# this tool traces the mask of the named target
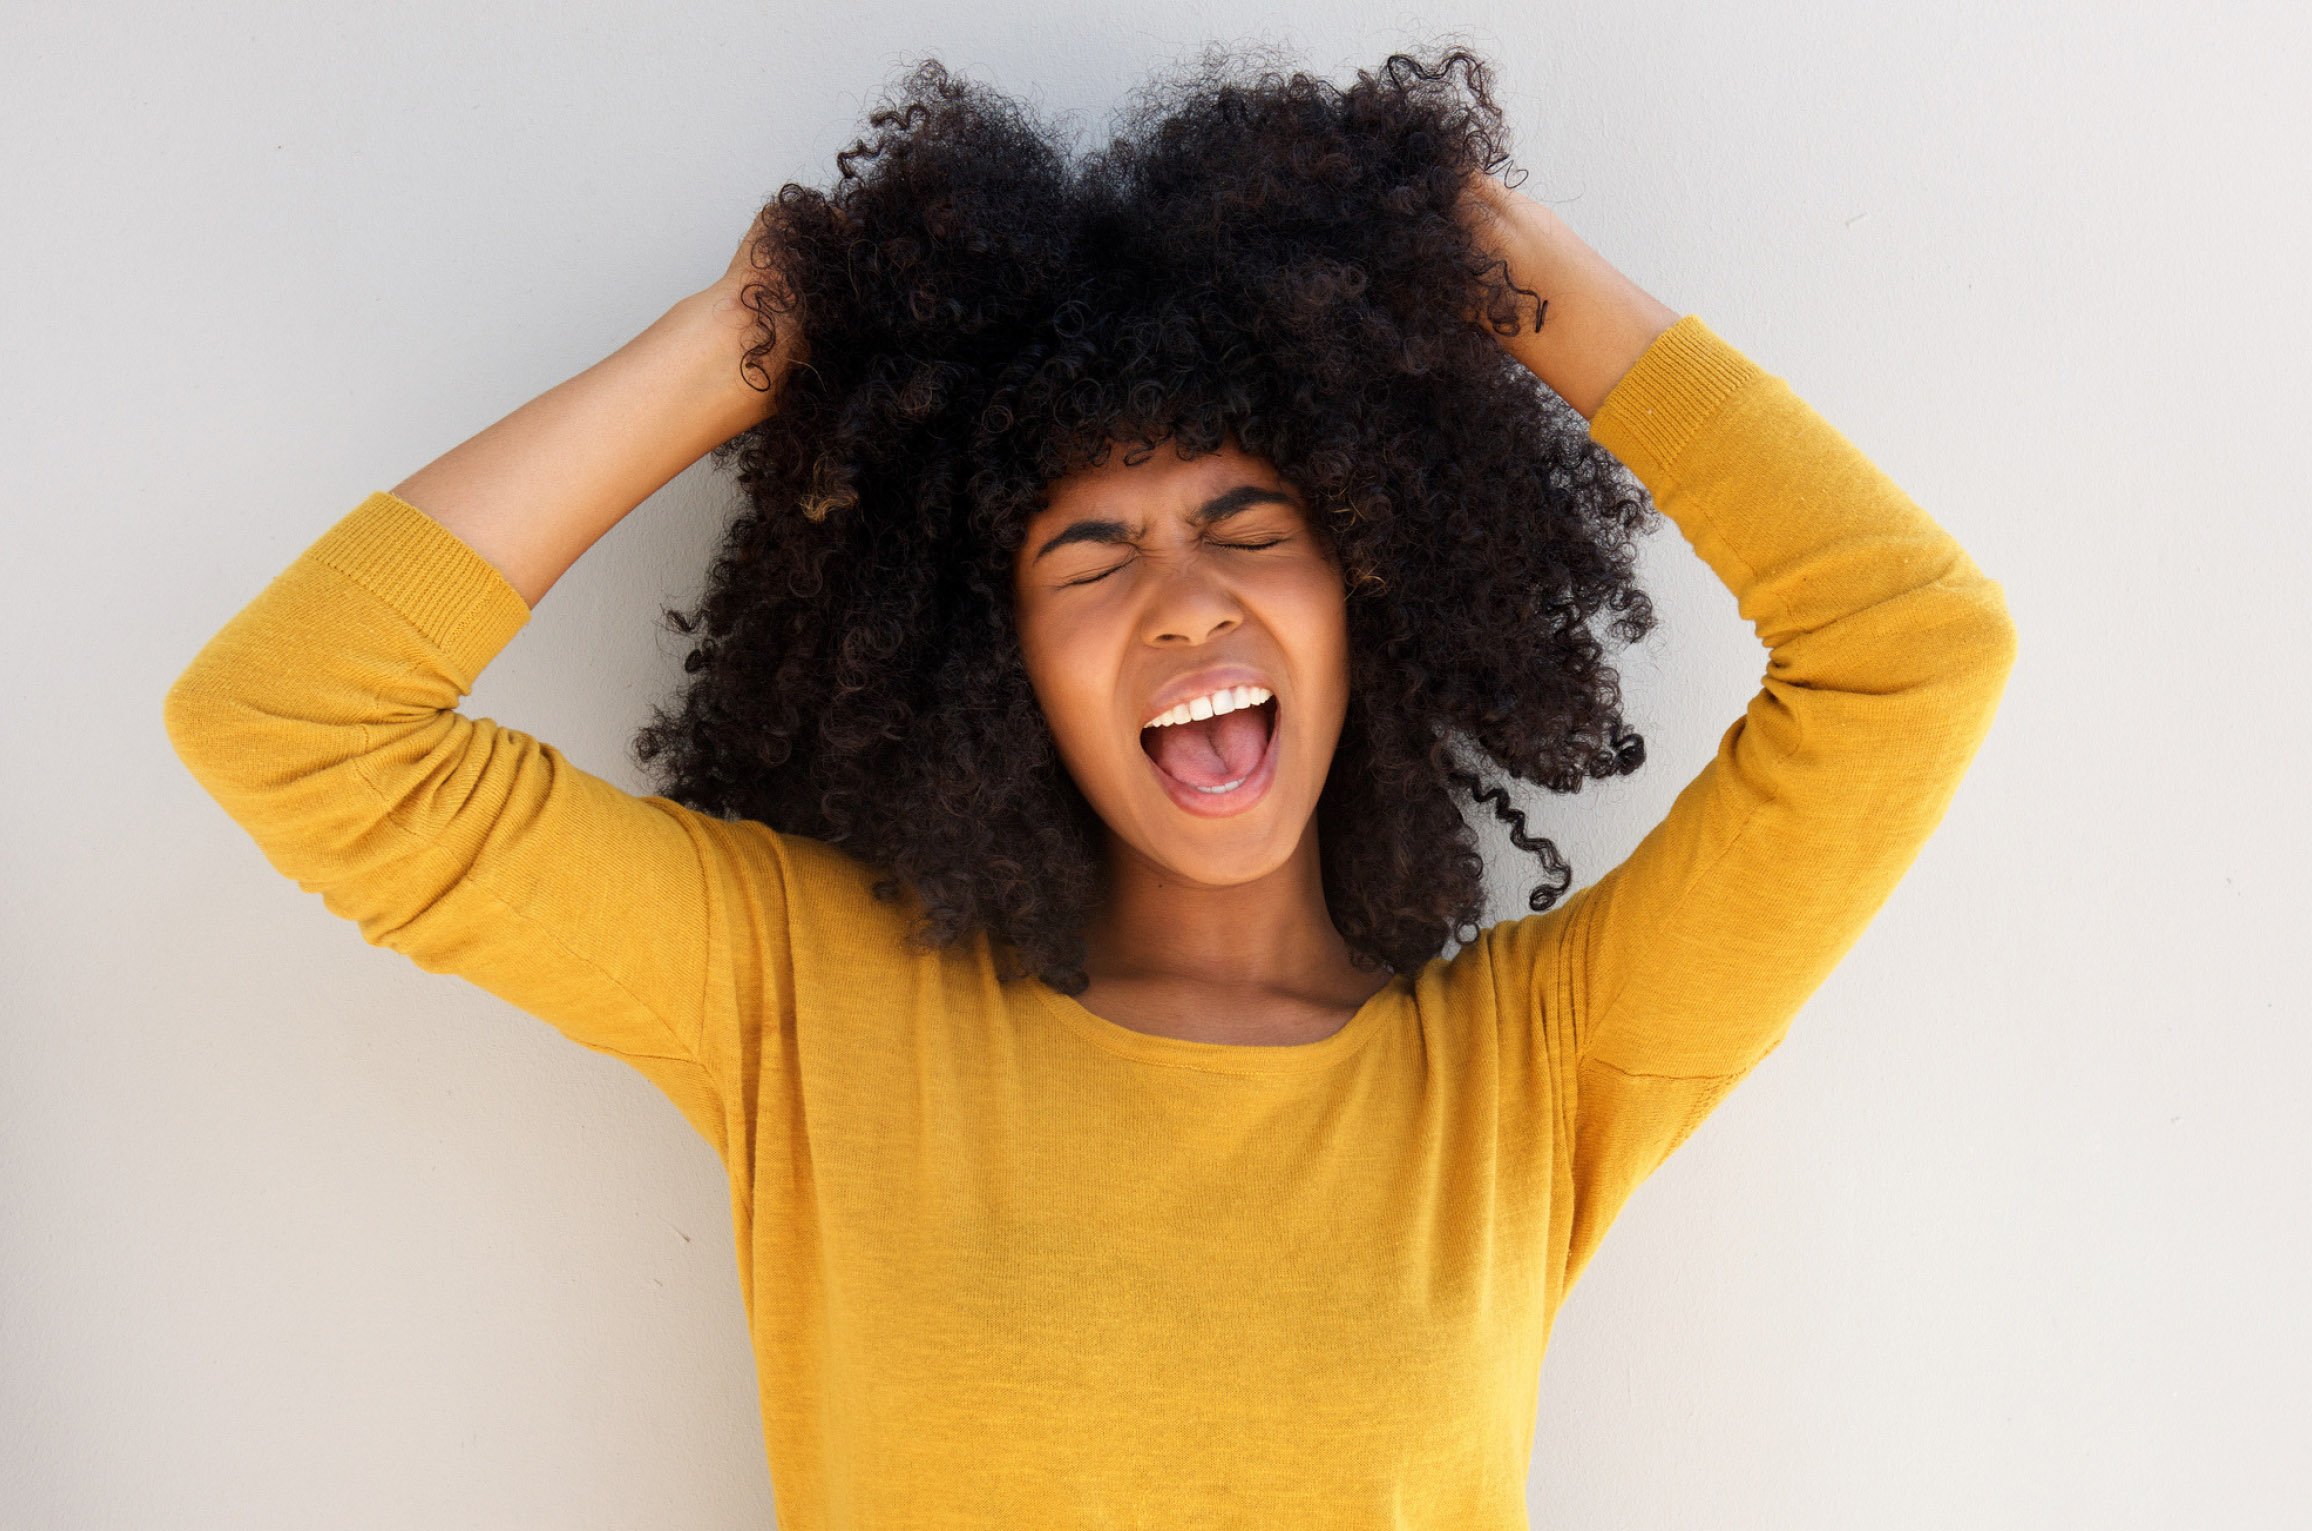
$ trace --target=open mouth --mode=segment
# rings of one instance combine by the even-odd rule
[[[1198,699],[1205,716],[1180,718],[1176,713],[1140,730],[1140,744],[1168,793],[1184,809],[1200,815],[1229,814],[1250,806],[1264,791],[1274,772],[1278,703],[1273,695],[1232,704],[1227,711],[1215,711]]]

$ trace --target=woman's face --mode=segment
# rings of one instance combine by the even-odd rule
[[[1314,813],[1345,715],[1349,674],[1343,579],[1305,517],[1299,496],[1268,463],[1231,444],[1190,462],[1168,443],[1131,467],[1121,446],[1101,465],[1054,482],[1014,562],[1016,612],[1026,666],[1065,765],[1110,832],[1161,868],[1201,886],[1231,886],[1272,873],[1294,853]]]

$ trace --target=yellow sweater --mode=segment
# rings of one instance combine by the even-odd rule
[[[1521,1528],[1542,1356],[1556,1312],[1628,1196],[1770,1050],[1914,861],[1988,729],[2016,651],[2002,590],[1906,495],[1788,388],[1689,315],[1651,345],[1591,425],[1730,589],[1769,653],[1761,691],[1631,857],[1551,912],[1497,923],[1454,957],[1396,977],[1333,1036],[1307,1046],[1243,1046],[1141,1035],[1030,979],[1000,986],[984,939],[933,955],[903,945],[913,910],[871,898],[872,871],[833,847],[624,792],[526,735],[452,709],[530,614],[496,569],[421,511],[379,492],[341,518],[212,639],[168,692],[165,723],[181,758],[275,865],[375,943],[472,982],[643,1072],[673,1100],[726,1164],[778,1518],[787,1531],[917,1528]]]

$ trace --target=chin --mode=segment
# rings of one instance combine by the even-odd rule
[[[1243,831],[1229,831],[1232,843],[1214,844],[1215,837],[1186,834],[1175,828],[1154,845],[1143,844],[1137,848],[1176,877],[1201,886],[1216,888],[1239,886],[1268,877],[1291,860],[1307,827],[1306,820],[1291,833],[1256,834]]]

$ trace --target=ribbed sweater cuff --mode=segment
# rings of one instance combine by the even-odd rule
[[[1590,434],[1657,494],[1675,480],[1678,458],[1709,422],[1731,399],[1768,373],[1708,328],[1697,315],[1687,314],[1657,337],[1608,395],[1590,424]]]
[[[530,618],[530,607],[497,569],[445,526],[387,491],[374,492],[326,532],[302,554],[362,585],[417,629],[438,653],[463,692]]]

